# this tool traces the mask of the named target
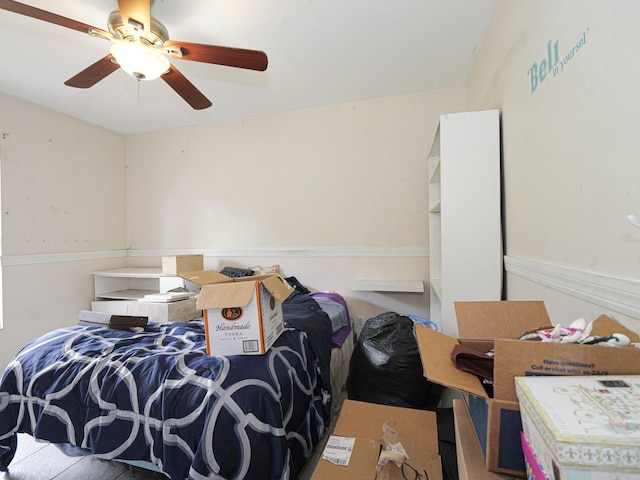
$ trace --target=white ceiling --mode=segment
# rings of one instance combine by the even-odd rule
[[[162,80],[139,83],[120,69],[89,89],[66,87],[63,82],[109,53],[109,42],[60,26],[0,10],[0,92],[44,106],[122,133],[137,133],[314,107],[378,97],[465,85],[497,0],[156,0],[151,13],[165,24],[172,40],[263,50],[269,57],[268,71],[260,72],[179,60],[171,61],[214,104],[210,108],[196,112]],[[21,0],[28,4],[106,30],[108,13],[117,7],[117,0]]]

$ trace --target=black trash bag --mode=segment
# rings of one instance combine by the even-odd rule
[[[423,368],[414,331],[414,322],[407,317],[394,312],[387,312],[367,320],[358,338],[350,361],[347,388],[349,399],[374,403],[401,407],[434,410],[438,405],[444,388],[427,380],[423,375]]]

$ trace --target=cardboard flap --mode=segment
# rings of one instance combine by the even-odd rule
[[[284,278],[279,275],[273,275],[268,278],[262,281],[263,284],[278,301],[283,302],[293,293],[294,289],[291,285],[288,284]]]
[[[425,375],[431,381],[452,388],[486,398],[487,394],[480,380],[477,376],[458,369],[452,361],[451,356],[453,349],[459,343],[456,339],[443,334],[421,325],[416,325],[415,332]]]
[[[274,275],[271,274],[268,274],[264,275],[258,275],[239,277],[232,278],[231,281],[236,282],[251,282],[262,281]]]
[[[295,289],[287,283],[285,279],[282,276],[274,274],[268,274],[266,275],[252,276],[236,278],[232,280],[237,283],[244,282],[251,282],[255,283],[257,281],[261,282],[265,287],[278,301],[282,302],[291,295]]]
[[[242,307],[249,305],[255,293],[256,282],[241,282],[239,283],[234,282],[212,285],[204,285],[199,295],[196,306],[200,310],[211,309]]]
[[[477,302],[454,302],[458,327],[460,338],[470,339],[492,340],[498,338],[508,338],[515,339],[524,333],[533,329],[551,324],[545,304],[541,301],[481,301]]]
[[[179,276],[198,285],[202,285],[224,283],[233,281],[232,278],[215,271],[211,270],[200,270],[196,271],[180,273]]]
[[[629,337],[632,343],[640,342],[640,336],[635,332],[628,329],[621,324],[606,315],[602,315],[596,319],[593,324],[593,328],[591,334],[595,336],[607,336],[616,333],[622,333]]]

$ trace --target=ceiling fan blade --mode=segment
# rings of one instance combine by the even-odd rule
[[[138,30],[142,31],[147,35],[150,31],[151,16],[150,14],[151,4],[150,0],[118,0],[118,4],[121,17],[124,24],[131,27],[131,26]]]
[[[66,81],[64,83],[68,86],[80,88],[89,88],[97,83],[119,68],[119,65],[113,61],[113,55],[109,54]]]
[[[212,105],[211,101],[204,96],[187,78],[172,65],[169,71],[160,77],[179,95],[196,110],[206,109]]]
[[[193,43],[173,41],[166,41],[163,46],[167,51],[175,57],[186,60],[216,64],[240,68],[262,71],[266,70],[268,65],[268,59],[265,53],[261,51],[209,45]],[[181,55],[173,53],[177,49],[181,50]]]
[[[112,39],[112,35],[106,31],[59,15],[11,0],[0,0],[0,9],[9,11],[58,25],[92,35]]]

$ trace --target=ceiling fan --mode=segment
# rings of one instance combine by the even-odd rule
[[[98,28],[49,12],[11,0],[0,0],[0,9],[6,10],[79,31],[95,37],[103,38],[112,42],[109,54],[66,81],[65,85],[81,88],[90,88],[120,67],[139,81],[161,78],[188,103],[196,110],[208,108],[213,104],[170,62],[169,58],[208,63],[260,71],[266,70],[268,63],[266,53],[259,51],[169,40],[167,28],[158,20],[150,15],[152,0],[118,0],[118,9],[111,12],[108,18],[108,31]]]

